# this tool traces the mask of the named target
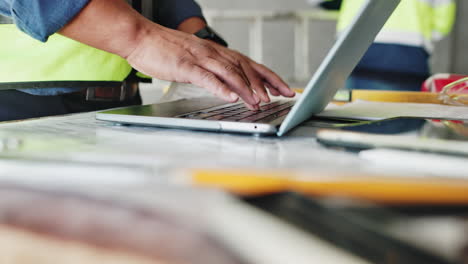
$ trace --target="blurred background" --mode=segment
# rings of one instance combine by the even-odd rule
[[[238,50],[273,69],[294,88],[303,88],[318,67],[335,41],[338,10],[333,9],[338,7],[340,0],[329,1],[313,0],[197,0],[203,8],[205,16],[211,26],[219,32],[229,43],[231,48]],[[434,53],[431,57],[431,73],[451,73],[468,74],[468,31],[466,27],[468,23],[468,17],[464,14],[468,13],[468,0],[457,0],[458,4],[456,25],[450,36],[437,43]],[[163,100],[171,100],[179,98],[197,96],[205,92],[186,85],[172,84],[164,81],[154,80],[152,84],[141,84],[141,91],[144,104],[154,103]]]
[[[317,68],[326,53],[333,43],[335,38],[336,17],[334,12],[319,8],[320,0],[216,0],[198,0],[199,4],[204,8],[206,17],[212,24],[229,42],[231,47],[249,55],[271,67],[292,84],[303,85]],[[459,0],[457,26],[450,38],[445,40],[438,45],[432,64],[432,72],[468,73],[468,31],[466,27],[468,23],[468,17],[463,14],[468,14],[468,0]]]

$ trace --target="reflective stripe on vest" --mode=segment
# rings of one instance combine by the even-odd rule
[[[13,20],[11,18],[0,15],[0,24],[13,24]]]
[[[0,56],[0,89],[39,88],[66,87],[87,87],[106,86],[113,87],[119,85],[128,76],[132,69],[126,60],[116,55],[99,50],[57,34],[50,36],[47,42],[43,43],[32,38],[18,29],[14,24],[0,24],[0,39],[1,43]]]
[[[449,34],[452,30],[456,15],[456,5],[454,0],[403,0],[400,5],[377,37],[375,42],[382,43],[390,43],[414,46],[423,47],[429,52],[433,52],[434,42],[443,38]],[[355,16],[365,0],[343,0],[342,9],[338,25],[338,31],[340,32],[350,25]]]

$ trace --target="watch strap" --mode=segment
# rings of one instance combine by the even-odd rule
[[[194,34],[196,36],[200,38],[210,40],[215,42],[223,46],[228,47],[228,44],[218,33],[208,26],[205,27]]]

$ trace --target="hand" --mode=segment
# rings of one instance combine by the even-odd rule
[[[240,53],[226,48],[209,41],[200,39],[192,35],[169,29],[153,24],[152,27],[144,33],[135,49],[126,58],[133,67],[141,72],[159,79],[193,84],[207,89],[217,96],[230,102],[236,102],[240,96],[250,109],[257,110],[259,102],[270,102],[267,90],[273,95],[277,96],[281,95],[291,97],[295,94],[282,79],[266,67],[255,62]]]
[[[164,80],[189,83],[208,89],[214,94],[230,102],[235,102],[241,97],[248,107],[255,110],[261,101],[269,102],[268,89],[272,95],[294,96],[294,93],[281,78],[264,66],[256,63],[238,52],[225,48],[210,41],[199,39],[193,35],[163,27],[148,20],[134,10],[123,0],[91,0],[76,17],[60,30],[60,34],[96,48],[118,55],[126,59],[136,69],[145,74]]]
[[[206,22],[202,19],[198,17],[192,17],[184,21],[179,25],[178,30],[191,34],[195,33],[207,26]],[[290,96],[294,96],[294,93],[289,92],[287,88],[284,92],[280,91],[276,89],[271,85],[267,82],[264,84],[269,87],[270,93],[276,96],[284,95],[289,97]],[[265,72],[271,75],[275,75],[275,74],[268,69],[263,66],[256,63],[245,56],[241,54],[237,54],[250,64],[254,64],[254,67],[258,67]],[[261,98],[262,101],[267,102],[269,101],[268,95],[263,94]],[[283,81],[277,76],[275,78],[279,79],[282,84],[285,85]],[[259,85],[257,81],[257,86],[264,87],[261,83]],[[218,45],[214,45],[214,48],[220,47]],[[256,89],[259,90],[265,90],[263,89]]]

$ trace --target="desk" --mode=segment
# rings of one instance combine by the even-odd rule
[[[256,168],[324,170],[346,170],[356,172],[372,169],[354,153],[328,149],[317,143],[314,137],[316,129],[306,124],[296,129],[285,138],[253,136],[117,125],[95,120],[93,112],[75,115],[63,116],[0,124],[0,133],[3,148],[0,169],[0,180],[7,181],[44,184],[48,186],[57,185],[61,188],[84,189],[89,190],[90,188],[112,190],[116,195],[137,196],[149,202],[151,197],[156,197],[164,186],[176,186],[180,181],[180,169],[207,167]],[[281,264],[290,262],[295,264],[324,263],[366,263],[365,261],[295,227],[267,214],[237,201],[237,202],[218,203],[215,211],[208,205],[213,226],[218,234],[223,237],[255,263]]]
[[[4,158],[16,158],[12,160],[2,160],[4,169],[0,172],[0,177],[16,181],[35,182],[47,184],[69,184],[74,188],[94,186],[100,184],[127,193],[153,192],[152,186],[160,186],[172,181],[177,169],[195,167],[220,167],[293,168],[315,169],[348,168],[359,169],[365,165],[356,155],[327,149],[319,145],[313,137],[315,129],[306,126],[296,129],[290,136],[282,138],[270,137],[260,137],[152,128],[121,126],[94,120],[94,113],[80,114],[1,124],[0,134],[4,142],[17,142],[13,144],[3,144],[9,148],[1,153]],[[366,262],[315,237],[308,235],[289,225],[255,209],[234,203],[230,206],[221,206],[215,215],[220,232],[231,238],[236,245],[243,245],[241,249],[257,263],[293,263],[297,264],[322,263],[366,263]],[[45,178],[31,177],[31,170],[44,176]],[[105,177],[106,181],[95,181],[100,177]],[[81,170],[86,170],[85,176],[80,174]],[[75,177],[63,177],[66,173]],[[254,225],[255,233],[251,232]],[[17,158],[22,160],[17,163]]]
[[[205,167],[287,168],[322,169],[358,169],[366,165],[355,154],[327,149],[318,144],[314,138],[315,128],[304,126],[297,129],[288,136],[283,138],[271,137],[258,137],[247,135],[238,135],[168,129],[122,126],[95,120],[94,113],[86,113],[74,115],[39,119],[27,121],[0,124],[0,134],[3,139],[19,140],[21,144],[8,151],[4,151],[1,155],[56,159],[61,161],[98,162],[120,166],[125,165],[141,168],[151,169],[156,173],[162,170],[178,168]]]

